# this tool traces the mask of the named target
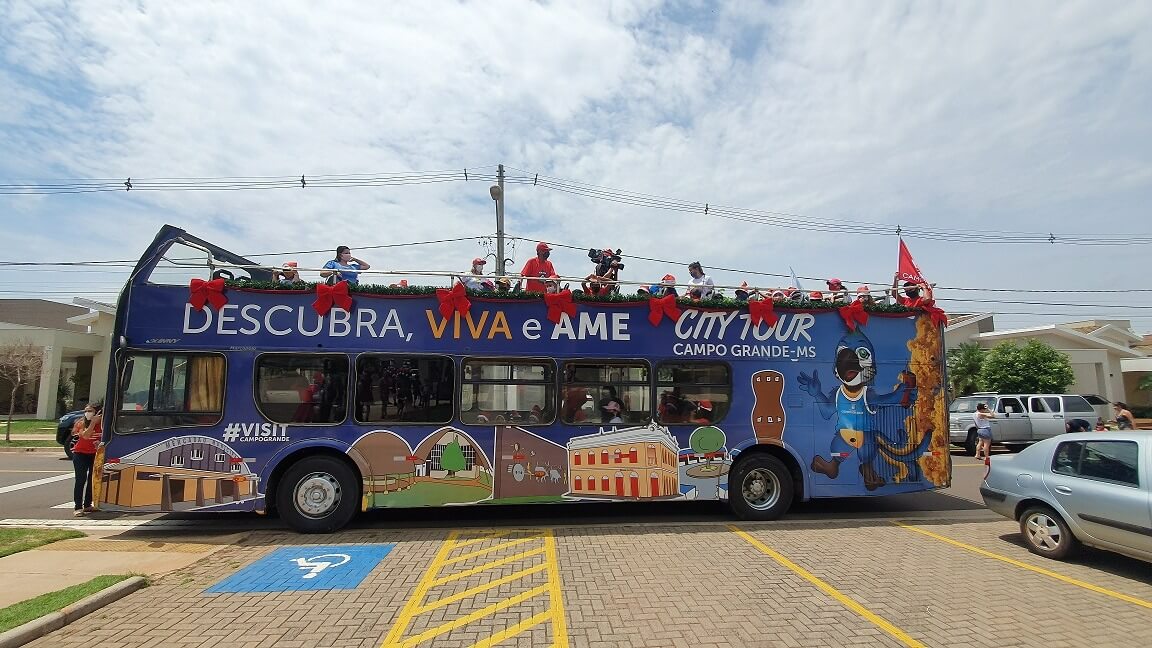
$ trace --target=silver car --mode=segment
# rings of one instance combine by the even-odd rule
[[[1015,455],[1003,455],[992,457],[980,491],[987,508],[1018,521],[1026,544],[1036,554],[1055,559],[1069,558],[1081,543],[1152,562],[1152,433],[1136,432],[1091,432],[1066,434],[1038,442]]]

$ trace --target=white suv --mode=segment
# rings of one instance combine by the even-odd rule
[[[973,416],[979,403],[987,404],[992,411],[996,413],[996,418],[991,420],[993,441],[1015,451],[1039,440],[1066,433],[1066,422],[1073,419],[1082,419],[1094,425],[1097,415],[1093,407],[1083,396],[1066,394],[1013,394],[977,393],[972,395],[954,399],[949,408],[950,443],[963,445],[969,456],[975,455],[976,439],[976,426]]]

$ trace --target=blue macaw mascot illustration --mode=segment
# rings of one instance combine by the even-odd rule
[[[865,487],[873,491],[887,482],[877,471],[877,460],[881,459],[894,466],[902,466],[900,474],[908,475],[920,470],[915,459],[926,450],[931,440],[931,432],[925,434],[916,447],[910,449],[905,439],[893,439],[880,430],[877,405],[899,405],[906,409],[911,407],[917,396],[914,374],[908,370],[901,372],[901,382],[889,393],[880,393],[871,385],[877,371],[873,345],[861,330],[857,329],[845,335],[838,343],[835,358],[834,373],[841,385],[827,393],[823,392],[817,369],[810,374],[801,372],[798,377],[800,388],[816,400],[821,414],[826,420],[837,415],[837,432],[830,443],[830,460],[818,455],[812,459],[811,469],[834,479],[838,478],[840,463],[856,450]]]

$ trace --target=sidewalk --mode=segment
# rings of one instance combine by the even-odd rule
[[[62,541],[0,558],[0,580],[5,586],[0,592],[0,608],[44,594],[82,583],[101,575],[134,574],[155,577],[186,567],[246,537],[247,533],[197,538],[195,543],[146,538],[139,533],[102,534],[98,532],[87,537]]]

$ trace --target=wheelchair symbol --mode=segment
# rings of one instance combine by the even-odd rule
[[[326,569],[339,566],[349,562],[352,559],[347,554],[325,554],[307,558],[296,558],[292,560],[296,563],[297,567],[307,572],[303,576],[304,579],[310,579],[315,578],[318,574]]]

